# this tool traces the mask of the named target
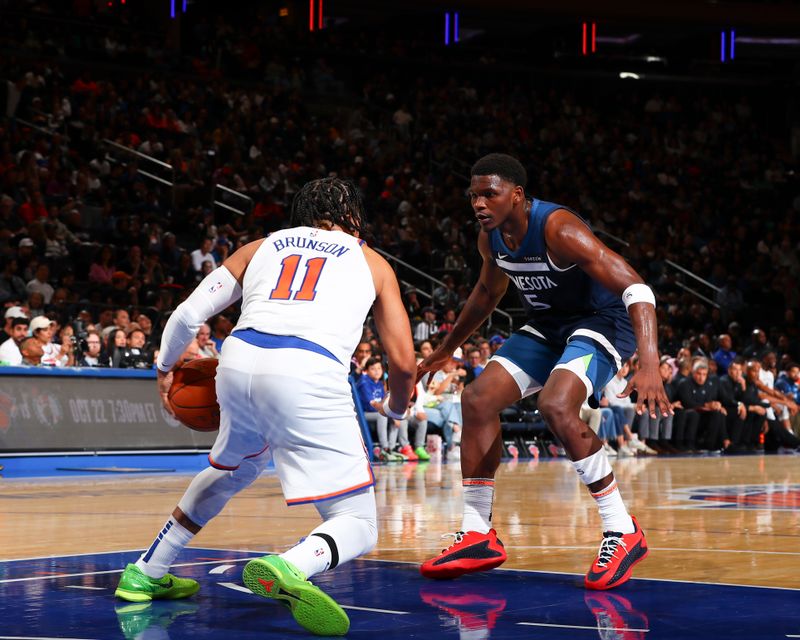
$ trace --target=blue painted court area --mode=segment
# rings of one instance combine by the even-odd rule
[[[348,638],[415,638],[504,639],[508,638],[634,640],[665,638],[775,638],[800,637],[799,591],[728,586],[637,579],[612,592],[587,592],[576,575],[500,570],[447,582],[433,582],[419,576],[417,565],[359,559],[317,579],[317,583],[347,608],[352,623]],[[41,638],[160,640],[231,638],[238,640],[312,637],[297,626],[285,608],[251,594],[241,584],[241,570],[246,560],[259,553],[189,548],[180,558],[174,573],[201,581],[201,592],[188,600],[135,605],[114,599],[113,594],[121,569],[140,554],[135,551],[0,562],[0,638]]]
[[[77,454],[65,455],[0,457],[0,464],[3,468],[0,474],[3,478],[45,478],[57,476],[113,475],[128,474],[189,473],[196,473],[208,466],[207,453],[183,453],[179,454],[121,454],[81,455]]]

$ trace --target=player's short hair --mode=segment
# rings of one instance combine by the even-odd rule
[[[516,186],[520,186],[524,189],[527,183],[527,172],[521,163],[515,158],[507,154],[493,153],[484,156],[477,161],[471,168],[471,176],[496,175],[505,180],[511,182]]]
[[[363,235],[366,222],[363,202],[360,194],[352,182],[335,178],[323,178],[306,183],[295,196],[292,205],[290,222],[292,226],[324,227],[320,222],[326,222],[337,225],[349,232]]]

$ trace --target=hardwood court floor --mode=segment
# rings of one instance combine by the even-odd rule
[[[652,554],[635,570],[635,576],[701,582],[800,588],[800,574],[792,569],[800,560],[800,459],[789,456],[750,456],[721,458],[654,458],[622,460],[612,463],[625,499],[646,532]],[[60,477],[29,480],[0,480],[0,555],[4,559],[139,549],[147,546],[188,485],[189,475]],[[506,567],[581,574],[586,571],[599,543],[599,521],[595,506],[569,464],[562,460],[504,462],[498,475],[494,523],[510,554]],[[459,527],[461,507],[460,470],[457,464],[431,464],[379,465],[376,470],[380,541],[371,558],[420,562],[449,544],[439,536]],[[285,507],[276,477],[267,474],[239,496],[194,539],[192,547],[280,551],[292,545],[319,521],[314,506]]]

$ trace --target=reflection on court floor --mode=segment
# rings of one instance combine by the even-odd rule
[[[318,579],[319,584],[345,606],[351,619],[350,638],[373,638],[378,631],[382,638],[457,638],[467,640],[518,638],[591,638],[627,640],[665,638],[786,638],[800,635],[799,592],[791,590],[637,579],[612,592],[590,592],[583,589],[578,575],[503,569],[443,583],[422,579],[415,564],[360,559]],[[180,557],[174,573],[200,580],[202,590],[190,600],[133,605],[114,599],[113,594],[122,566],[138,557],[135,551],[0,562],[0,637],[147,640],[234,638],[238,640],[309,637],[283,607],[250,594],[242,585],[240,571],[246,559],[260,554],[226,550],[191,548]]]

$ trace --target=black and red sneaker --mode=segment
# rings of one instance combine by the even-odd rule
[[[616,587],[624,583],[630,579],[633,567],[648,555],[648,547],[643,533],[635,517],[631,517],[635,528],[634,533],[624,534],[619,532],[607,531],[603,533],[603,539],[597,557],[586,574],[584,583],[587,589],[604,590]]]
[[[420,571],[423,576],[434,579],[452,579],[468,573],[490,570],[499,566],[508,558],[502,542],[497,538],[495,530],[491,529],[488,533],[480,533],[475,531],[451,533],[455,538],[454,543],[446,549],[438,556],[427,561],[421,565]]]

